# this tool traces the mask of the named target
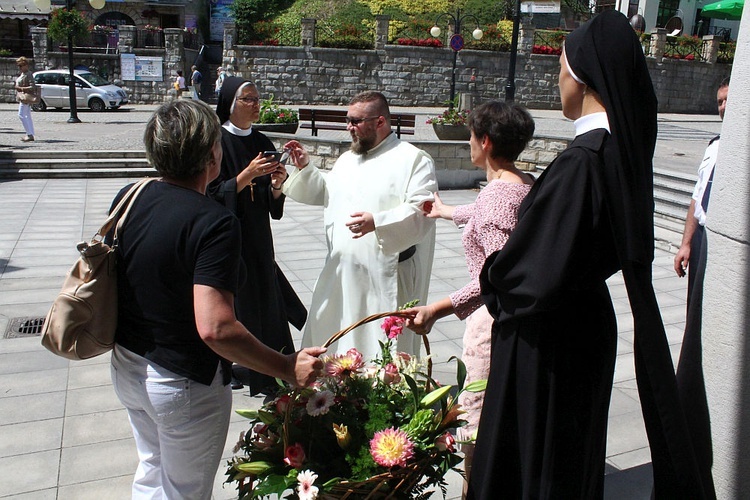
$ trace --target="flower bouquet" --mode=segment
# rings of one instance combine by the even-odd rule
[[[324,357],[324,373],[310,388],[298,389],[283,385],[277,397],[257,411],[239,410],[240,414],[251,420],[250,432],[241,434],[236,451],[243,451],[228,463],[227,482],[238,482],[239,499],[261,498],[273,495],[283,498],[313,499],[318,498],[428,498],[437,486],[446,494],[445,474],[456,467],[463,459],[457,454],[452,431],[464,424],[457,394],[452,394],[452,386],[441,386],[432,379],[429,357],[429,343],[425,342],[428,357],[424,361],[404,353],[392,352],[392,341],[403,331],[404,314],[399,311],[369,316],[330,338],[328,345],[361,324],[382,318],[387,340],[380,343],[381,354],[368,364],[355,348],[344,354]],[[483,391],[487,381],[478,381],[465,386],[466,368],[458,358],[457,391]]]

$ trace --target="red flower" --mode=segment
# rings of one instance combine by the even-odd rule
[[[402,333],[405,322],[402,318],[395,316],[390,316],[385,318],[381,326],[388,338],[391,339],[397,338]]]
[[[296,444],[286,447],[285,454],[284,463],[294,468],[299,468],[303,463],[306,457],[303,447],[300,443],[294,443]]]
[[[277,412],[281,415],[285,413],[287,409],[289,404],[291,404],[291,398],[287,393],[277,399],[275,403]]]

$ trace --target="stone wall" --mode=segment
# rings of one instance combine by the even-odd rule
[[[295,104],[346,104],[350,97],[363,90],[381,90],[395,106],[442,106],[449,97],[453,53],[448,49],[388,45],[382,50],[358,50],[300,47],[237,46],[225,53],[225,61],[230,61],[236,74],[255,80],[263,93],[273,93],[278,101]],[[680,113],[715,113],[715,93],[720,81],[731,73],[731,65],[703,63],[692,61],[647,58],[661,112]],[[456,92],[471,95],[474,102],[504,98],[509,64],[509,53],[463,50],[457,57]],[[516,100],[532,109],[561,109],[558,89],[559,57],[539,54],[518,54],[516,66]]]

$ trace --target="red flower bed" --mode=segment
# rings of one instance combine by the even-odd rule
[[[534,45],[531,53],[537,54],[560,55],[562,54],[562,47],[553,47],[545,45]]]
[[[396,40],[398,45],[413,46],[434,47],[439,48],[444,46],[441,41],[435,38],[421,39],[417,39],[417,40],[409,38],[400,38]]]

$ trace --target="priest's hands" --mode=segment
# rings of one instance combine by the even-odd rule
[[[349,222],[345,223],[347,227],[353,234],[353,239],[357,239],[375,230],[375,225],[373,215],[368,212],[355,212],[349,216],[353,218]]]
[[[290,157],[297,168],[301,170],[308,166],[310,161],[309,155],[302,145],[302,144],[295,140],[291,140],[284,145],[284,149],[289,150]]]

